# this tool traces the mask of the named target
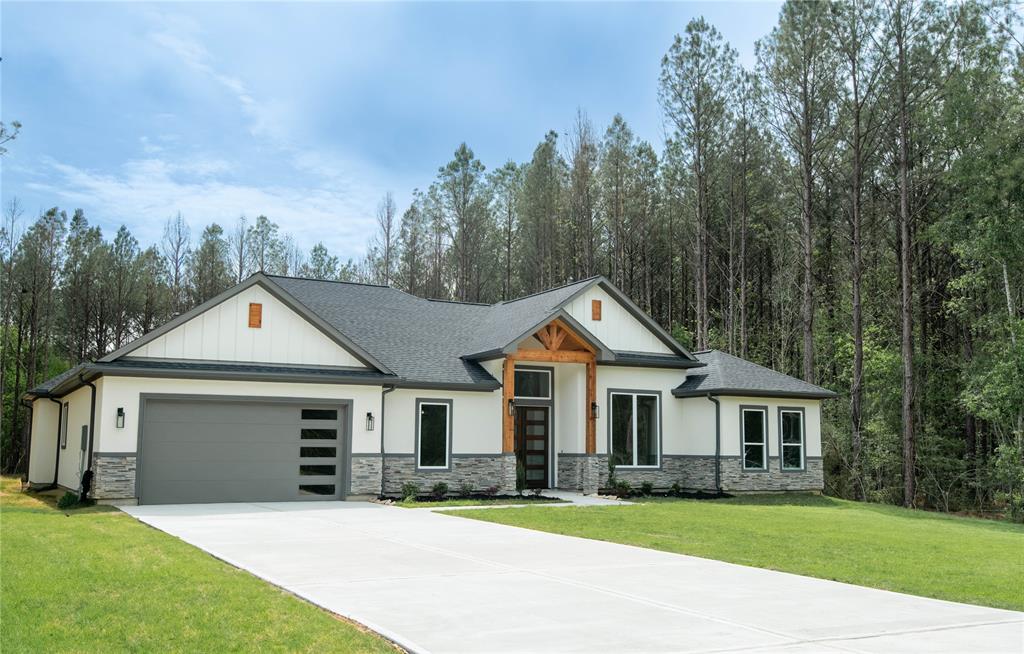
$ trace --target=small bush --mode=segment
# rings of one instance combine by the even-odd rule
[[[75,507],[78,503],[78,495],[68,490],[65,494],[60,497],[57,503],[58,508],[63,509],[69,509]]]
[[[525,470],[525,466],[521,460],[517,460],[516,469],[516,489],[518,494],[522,495],[526,487]]]
[[[493,485],[484,489],[484,494],[488,496],[493,497],[497,495],[499,491],[499,486]]]
[[[420,488],[415,482],[407,482],[402,485],[401,492],[402,499],[405,501],[415,501],[420,492]]]
[[[680,486],[679,482],[674,482],[670,489],[670,494],[677,496],[681,494],[682,490],[681,486]]]
[[[615,483],[613,489],[613,493],[619,497],[629,497],[632,491],[631,485],[628,481],[619,479]]]
[[[439,500],[443,500],[447,496],[449,489],[448,483],[442,482],[438,482],[433,485],[431,492],[434,499]]]
[[[645,496],[650,496],[653,492],[653,484],[648,481],[643,481],[640,486],[641,494]]]
[[[542,495],[543,489],[544,488],[533,488],[532,491],[535,497],[539,497]]]
[[[473,490],[471,483],[467,481],[462,481],[459,486],[459,495],[463,497],[468,497],[472,494]]]

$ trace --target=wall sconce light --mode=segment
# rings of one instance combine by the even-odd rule
[[[116,413],[116,428],[124,428],[125,420],[125,412],[123,407],[118,407]]]
[[[367,412],[366,417],[366,431],[374,431],[374,416],[371,412]]]
[[[595,419],[599,418],[599,405],[595,402],[591,402],[591,418]]]
[[[514,415],[515,403],[513,399],[509,399],[508,402],[508,412],[509,416]]]

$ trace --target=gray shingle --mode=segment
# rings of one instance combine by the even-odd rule
[[[706,366],[688,374],[686,380],[671,392],[677,397],[703,396],[708,393],[723,395],[742,395],[776,397],[790,397],[827,398],[836,397],[835,393],[826,389],[717,350],[693,353]]]

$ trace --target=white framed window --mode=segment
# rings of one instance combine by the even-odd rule
[[[779,408],[780,461],[782,470],[803,470],[805,463],[805,439],[804,410],[800,408]]]
[[[743,464],[744,470],[767,470],[768,445],[767,436],[767,407],[759,407],[743,406],[740,410],[741,433]]]
[[[609,422],[611,458],[615,465],[621,467],[655,467],[659,466],[660,448],[660,397],[658,393],[616,391],[610,393],[610,413]]]
[[[522,399],[551,399],[551,369],[532,369],[516,368],[514,372],[514,382],[515,398]]]
[[[452,400],[424,400],[417,400],[417,437],[416,446],[417,468],[427,470],[434,469],[441,470],[448,469],[450,465],[450,454],[452,427],[451,415],[452,407]]]
[[[67,445],[69,410],[69,403],[65,401],[62,405],[60,429],[60,449],[66,449]]]

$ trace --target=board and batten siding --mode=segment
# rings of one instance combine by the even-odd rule
[[[317,365],[367,368],[365,364],[259,285],[254,285],[125,355],[132,357],[169,359],[204,360],[302,365]],[[249,327],[249,303],[262,304],[261,326],[256,328]]]
[[[564,309],[586,329],[611,349],[621,351],[669,354],[674,354],[662,341],[615,299],[599,286],[595,285],[574,299]],[[593,321],[592,300],[601,300],[601,320]]]

